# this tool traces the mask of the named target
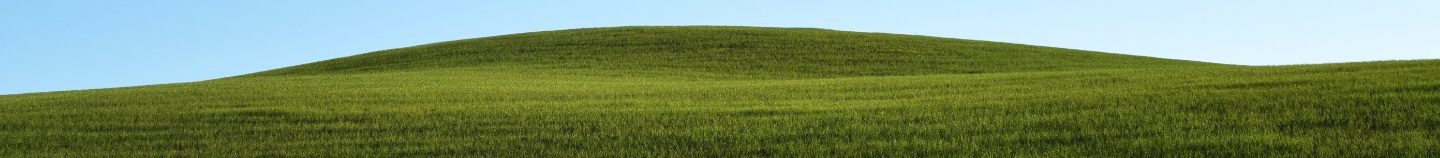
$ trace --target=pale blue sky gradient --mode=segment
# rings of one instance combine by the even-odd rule
[[[690,1],[358,1],[257,1],[235,2],[190,1],[40,1],[0,0],[0,94],[104,88],[199,81],[237,75],[375,51],[435,42],[527,32],[579,28],[643,25],[726,25],[823,28],[852,31],[908,34],[1038,45],[1187,60],[1246,65],[1275,65],[1440,58],[1440,1],[1237,1],[1003,1],[981,2],[953,1]]]

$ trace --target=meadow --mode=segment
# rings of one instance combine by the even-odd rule
[[[613,27],[537,32],[452,41],[381,51],[250,74],[198,82],[0,96],[0,157],[642,157],[1201,157],[1424,157],[1440,153],[1440,59],[1275,66],[1241,66],[1004,43],[919,36],[792,28],[691,26],[687,27]]]

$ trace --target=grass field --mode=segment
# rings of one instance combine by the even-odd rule
[[[708,157],[967,156],[990,157],[1029,156],[1060,157],[1426,157],[1440,154],[1440,60],[1386,61],[1284,66],[1240,66],[1003,43],[906,35],[849,32],[814,29],[692,26],[688,27],[616,27],[537,32],[454,41],[381,51],[216,80],[146,86],[0,96],[0,157],[443,157],[448,156],[541,157]]]

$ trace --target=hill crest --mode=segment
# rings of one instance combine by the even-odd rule
[[[379,51],[244,75],[237,77],[305,75],[419,70],[426,69],[498,66],[517,66],[547,69],[584,69],[630,71],[656,70],[717,73],[753,77],[803,78],[826,77],[949,74],[1018,72],[1221,65],[1208,63],[1006,43],[910,35],[840,31],[810,28],[783,28],[720,26],[630,26],[622,27],[590,28],[533,32],[450,41]]]

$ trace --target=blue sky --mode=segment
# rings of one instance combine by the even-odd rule
[[[436,42],[525,32],[579,28],[642,25],[726,25],[823,28],[852,31],[897,33],[1039,45],[1168,58],[1245,65],[1273,65],[1440,58],[1440,1],[1428,0],[1400,1],[1252,1],[1230,0],[1180,2],[1172,1],[850,1],[835,0],[815,1],[557,1],[274,1],[38,1],[0,0],[0,94],[103,88],[201,81],[381,50]]]

